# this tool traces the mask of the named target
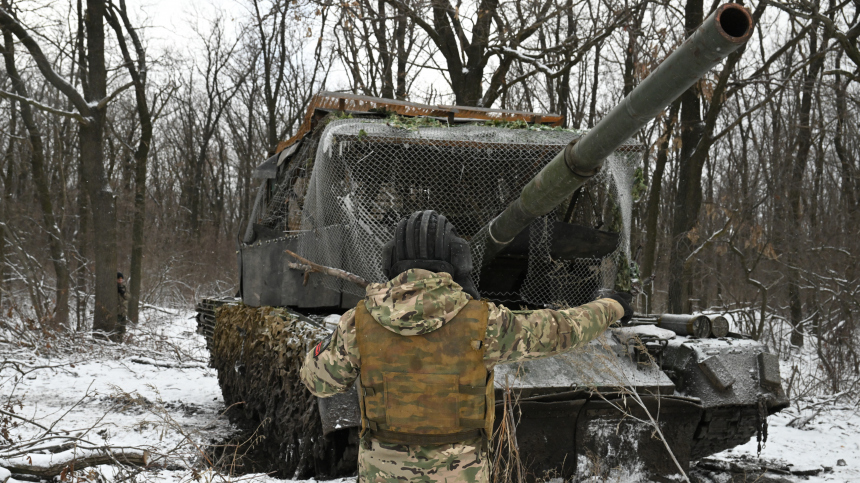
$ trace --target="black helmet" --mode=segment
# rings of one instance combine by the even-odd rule
[[[117,272],[117,278],[124,278],[123,274],[121,272]]]
[[[419,268],[437,272],[448,272],[455,282],[462,286],[464,291],[476,299],[480,297],[471,279],[472,261],[469,243],[457,235],[456,228],[442,215],[432,210],[418,211],[407,217],[400,220],[396,228],[394,238],[383,246],[383,273],[390,279],[411,268]]]

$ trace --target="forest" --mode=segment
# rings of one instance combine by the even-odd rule
[[[235,0],[178,20],[183,32],[165,35],[163,14],[125,0],[77,0],[73,2],[1,0],[2,60],[0,71],[0,337],[24,341],[101,330],[122,342],[124,327],[117,322],[116,271],[124,273],[130,294],[128,317],[133,324],[144,307],[190,307],[201,297],[236,293],[236,239],[249,219],[255,192],[250,173],[299,129],[312,96],[325,90],[432,104],[471,106],[560,114],[566,127],[587,130],[655,69],[719,4],[700,0],[477,0],[470,2],[443,0]],[[796,369],[782,378],[791,397],[855,390],[860,378],[860,130],[860,0],[756,0],[745,3],[757,24],[754,36],[633,138],[644,150],[634,194],[631,263],[643,291],[636,309],[646,313],[730,313],[737,329],[763,342]]]

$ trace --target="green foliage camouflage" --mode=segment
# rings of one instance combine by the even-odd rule
[[[616,275],[613,289],[616,291],[628,292],[632,289],[632,285],[634,278],[634,267],[631,267],[631,263],[627,255],[622,251],[610,260],[616,265]],[[613,194],[614,193],[608,192],[608,204],[607,229],[612,232],[619,233],[623,231],[623,219],[621,210]],[[636,183],[636,177],[633,182]]]
[[[510,129],[517,129],[537,131],[560,131],[576,133],[580,134],[585,132],[577,129],[565,128],[559,126],[554,127],[542,124],[530,124],[523,120],[510,121],[502,120],[492,120],[477,124],[480,125]]]
[[[645,180],[643,168],[640,166],[635,169],[634,173],[632,189],[631,191],[633,200],[634,202],[639,201],[646,192],[648,188]]]
[[[434,118],[420,117],[407,117],[393,114],[386,118],[386,124],[392,127],[404,129],[411,131],[416,131],[420,128],[427,127],[448,127],[447,123],[443,123]]]
[[[620,292],[630,292],[633,286],[633,282],[636,278],[634,271],[639,271],[634,269],[627,256],[622,252],[617,257],[616,263],[617,267],[616,277],[614,286],[614,290]]]
[[[283,309],[270,307],[252,307],[240,304],[222,306],[216,312],[216,322],[211,354],[213,367],[217,369],[225,403],[231,410],[231,416],[238,416],[261,436],[258,449],[277,465],[278,475],[282,477],[308,478],[312,476],[334,473],[329,440],[314,436],[322,434],[319,411],[316,400],[301,382],[299,374],[306,351],[328,333],[294,318]]]
[[[385,111],[376,111],[377,114],[386,115],[385,120],[386,124],[392,127],[403,129],[414,132],[422,128],[443,128],[452,127],[451,125],[436,118],[426,117],[415,117],[403,116]],[[542,131],[562,131],[578,133],[582,133],[583,131],[539,124],[539,125],[530,124],[523,120],[512,121],[500,120],[491,120],[474,124],[479,125],[508,129]],[[347,118],[347,116],[341,116],[340,118]]]

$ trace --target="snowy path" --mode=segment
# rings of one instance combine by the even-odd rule
[[[219,481],[284,481],[262,475],[246,475],[232,478],[198,469],[205,467],[198,445],[222,440],[236,431],[222,413],[224,406],[214,370],[207,367],[208,356],[202,336],[196,335],[192,312],[167,315],[161,312],[146,311],[147,318],[133,333],[132,344],[108,347],[104,344],[88,342],[83,350],[49,358],[31,356],[29,351],[0,346],[0,361],[17,361],[20,368],[27,366],[58,366],[34,370],[16,381],[17,372],[8,363],[0,366],[0,404],[10,398],[21,403],[14,408],[17,415],[48,427],[59,420],[53,430],[67,432],[95,445],[123,446],[149,450],[160,469],[144,471],[128,481],[166,482]],[[802,430],[786,426],[799,415],[793,409],[771,417],[768,442],[761,455],[773,465],[793,463],[793,470],[830,468],[806,479],[795,476],[782,476],[788,481],[831,482],[860,482],[860,408],[837,406],[828,406]],[[742,465],[757,453],[754,439],[747,444],[712,458]],[[32,424],[8,429],[13,438],[32,439],[43,431]],[[103,481],[120,481],[129,474],[117,474],[115,466],[99,466]],[[726,481],[722,475],[714,475],[712,481]],[[48,454],[39,457],[49,460],[53,457]],[[0,483],[5,475],[0,468]],[[6,483],[18,483],[15,478]]]

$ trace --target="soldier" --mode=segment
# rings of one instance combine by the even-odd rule
[[[468,242],[458,236],[452,224],[434,211],[417,212],[398,222],[394,240],[384,246],[383,273],[392,280],[367,286],[365,299],[341,317],[337,329],[307,354],[300,377],[315,396],[326,397],[349,389],[357,377],[362,423],[358,464],[359,481],[489,482],[488,450],[494,415],[493,369],[495,365],[550,356],[576,348],[600,335],[614,320],[627,321],[633,314],[627,294],[616,294],[573,309],[517,311],[481,300],[471,279],[472,261]]]
[[[119,326],[121,327],[125,325],[127,320],[129,295],[128,295],[122,272],[118,272],[117,275],[118,297],[118,306],[117,321]]]

